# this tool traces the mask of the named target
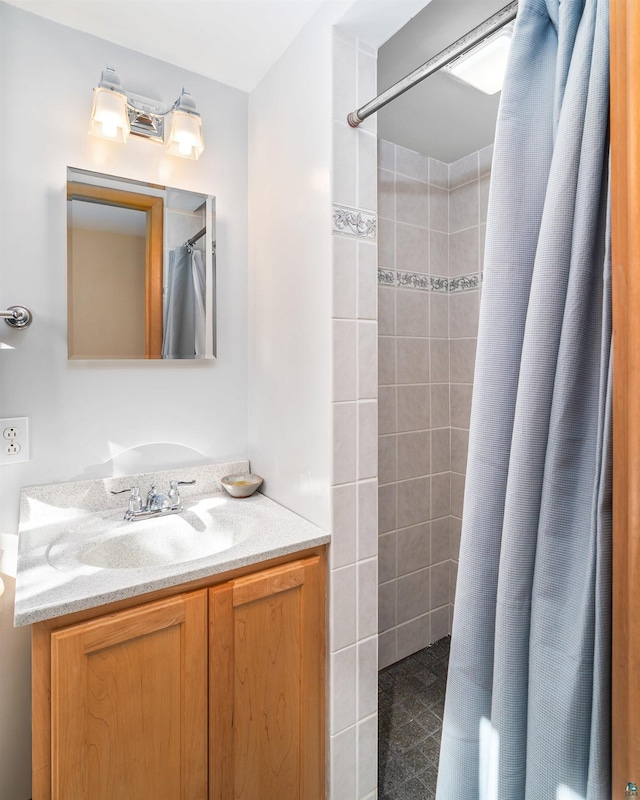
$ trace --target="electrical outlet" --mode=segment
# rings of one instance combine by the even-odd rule
[[[7,464],[21,463],[29,461],[29,452],[28,419],[24,417],[22,418],[14,418],[0,419],[0,431],[2,431],[2,445],[0,448],[0,465]]]

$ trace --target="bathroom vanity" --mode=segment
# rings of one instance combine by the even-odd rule
[[[113,492],[125,487],[130,478],[23,489],[15,624],[33,623],[33,800],[172,798],[215,800],[271,797],[280,800],[324,798],[325,546],[329,537],[314,526],[261,495],[237,501],[219,493],[219,477],[233,466],[246,468],[246,463],[180,470],[180,477],[200,481],[182,497],[185,509],[175,535],[191,530],[205,537],[231,531],[226,549],[169,563],[168,527],[159,523],[160,563],[139,567],[153,558],[153,540],[135,528],[155,521],[119,523]],[[111,540],[123,549],[121,565],[97,566],[95,560],[112,558]],[[140,476],[140,480],[167,480],[168,475]],[[126,551],[128,535],[139,543]]]

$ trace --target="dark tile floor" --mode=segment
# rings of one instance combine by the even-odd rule
[[[450,637],[447,637],[379,672],[379,713],[378,800],[434,800],[435,795],[449,653]]]

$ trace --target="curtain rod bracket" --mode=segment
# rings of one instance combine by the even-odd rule
[[[7,311],[0,311],[0,318],[4,318],[6,324],[15,329],[22,329],[27,327],[32,323],[33,316],[30,310],[22,306],[10,306]]]
[[[364,121],[358,115],[358,111],[353,111],[349,113],[347,119],[348,123],[351,127],[356,128]]]

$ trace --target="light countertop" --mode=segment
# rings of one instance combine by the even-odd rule
[[[308,521],[259,493],[245,499],[233,499],[221,490],[220,476],[248,471],[247,461],[188,468],[132,477],[114,478],[23,488],[21,500],[14,625],[21,626],[219,574],[328,543],[331,536]],[[114,496],[110,491],[140,485],[143,498],[151,482],[164,492],[170,479],[197,480],[196,486],[180,487],[183,513],[131,522],[122,520],[128,504],[127,493]]]

